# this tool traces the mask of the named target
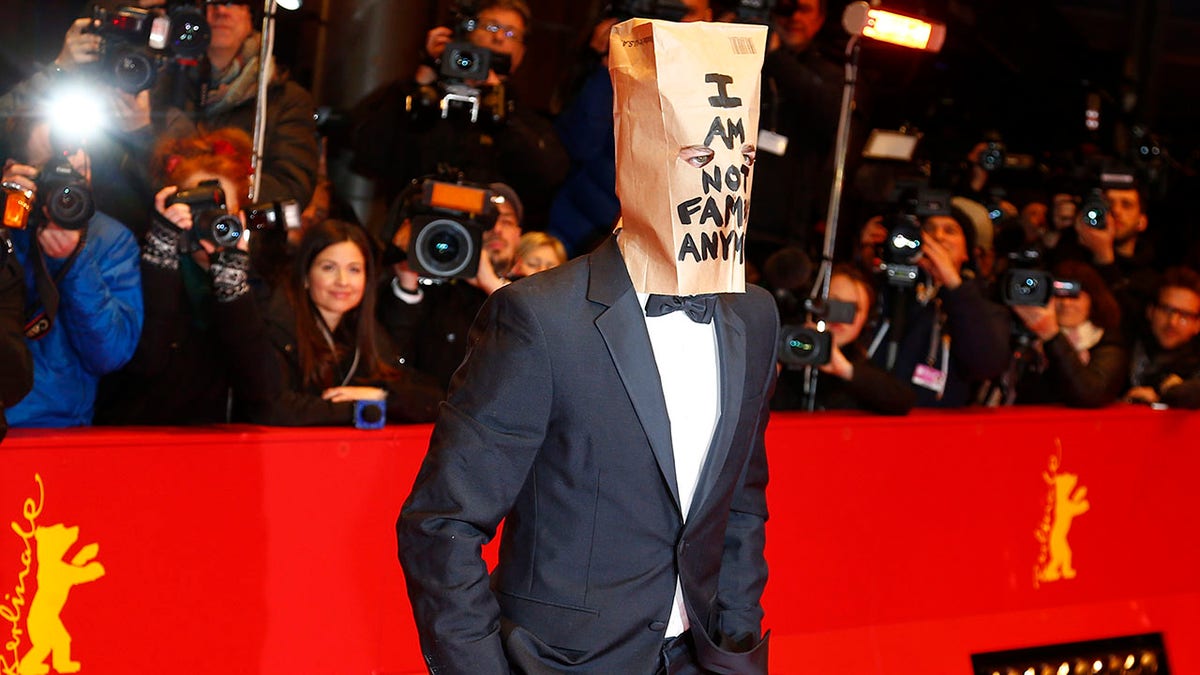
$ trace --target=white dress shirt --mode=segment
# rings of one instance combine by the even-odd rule
[[[681,310],[656,317],[644,317],[661,382],[669,420],[677,483],[683,516],[686,520],[701,470],[704,464],[720,413],[719,363],[714,322],[706,324],[693,321]],[[684,608],[681,588],[677,577],[675,595],[665,637],[674,637],[688,628],[688,620]],[[648,294],[638,293],[638,300],[644,310]]]

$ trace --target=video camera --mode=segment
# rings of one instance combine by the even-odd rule
[[[469,122],[502,125],[511,113],[512,101],[507,99],[504,84],[480,85],[492,71],[501,76],[508,75],[512,67],[510,55],[493,51],[486,47],[477,46],[469,40],[469,34],[480,27],[473,8],[460,4],[455,7],[454,34],[452,41],[448,43],[437,65],[438,78],[434,85],[420,85],[406,100],[407,111],[416,121],[430,121],[438,117],[445,120],[465,110]]]
[[[385,253],[384,263],[388,265],[407,260],[412,270],[427,279],[442,281],[453,278],[472,278],[477,274],[482,248],[482,236],[497,216],[492,190],[482,185],[428,178],[414,185],[412,194],[400,196],[393,220],[406,217],[412,224],[407,246],[402,251],[392,247]]]
[[[1078,297],[1082,288],[1078,280],[1056,279],[1043,269],[1041,255],[1037,249],[1030,248],[1008,254],[1011,267],[1000,277],[999,288],[1002,300],[1008,306],[1046,306],[1051,297]]]
[[[887,236],[882,245],[879,257],[882,262],[881,269],[888,284],[899,287],[909,287],[915,285],[919,272],[916,262],[921,257],[923,242],[922,219],[930,215],[950,215],[950,191],[932,189],[922,184],[904,186],[898,191],[899,196],[894,202],[894,213],[890,216]]]
[[[97,33],[102,39],[100,64],[103,76],[114,86],[128,93],[135,94],[153,86],[160,67],[169,60],[195,61],[205,54],[211,39],[211,30],[207,22],[203,6],[191,2],[167,3],[166,9],[150,10],[132,6],[120,7],[112,11],[99,6],[93,9],[92,22],[87,31]]]
[[[35,182],[36,192],[24,188],[16,183],[6,181],[0,185],[4,192],[4,207],[3,226],[14,229],[24,229],[32,218],[39,218],[44,206],[48,219],[64,229],[78,230],[85,227],[95,212],[95,202],[85,177],[75,171],[65,156],[53,160],[40,171]]]

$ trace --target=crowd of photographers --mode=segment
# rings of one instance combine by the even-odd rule
[[[191,424],[239,420],[280,426],[430,422],[466,350],[467,329],[490,292],[583,253],[610,233],[616,214],[606,30],[624,14],[619,8],[596,22],[561,114],[554,120],[521,105],[507,78],[525,59],[532,16],[523,0],[485,0],[455,25],[429,29],[417,73],[367,96],[352,113],[346,139],[358,171],[374,178],[392,207],[382,223],[362,223],[328,191],[310,95],[271,63],[262,64],[253,2],[141,1],[141,7],[102,2],[68,28],[58,58],[0,96],[4,213],[0,258],[0,425],[60,427],[93,424]],[[775,293],[784,323],[775,409],[857,409],[898,416],[914,408],[1035,403],[1098,407],[1122,400],[1161,406],[1200,408],[1200,275],[1187,265],[1157,270],[1149,241],[1154,232],[1143,177],[1116,162],[1091,162],[1081,181],[1021,179],[1021,189],[1005,192],[1006,166],[1017,164],[997,141],[972,147],[951,181],[928,174],[892,176],[884,200],[849,193],[834,263],[819,252],[842,73],[810,46],[827,10],[818,0],[779,0],[762,18],[774,27],[764,70],[764,114],[746,255],[749,275]],[[688,0],[673,20],[739,19],[739,4]],[[80,112],[106,124],[84,133],[68,127],[50,112]],[[98,113],[59,96],[85,82]],[[263,121],[261,155],[253,146],[256,116]],[[265,85],[267,106],[259,111],[257,91]]]

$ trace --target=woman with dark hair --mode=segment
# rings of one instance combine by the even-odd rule
[[[1129,370],[1129,355],[1120,334],[1120,311],[1118,303],[1096,270],[1086,263],[1071,260],[1060,263],[1054,270],[1054,279],[1076,281],[1079,287],[1078,294],[1056,294],[1047,306],[1014,306],[1013,311],[1037,339],[1018,381],[1016,403],[1061,403],[1076,407],[1100,407],[1115,401],[1122,391]]]
[[[256,422],[278,425],[336,425],[353,423],[361,401],[385,401],[387,421],[398,423],[432,422],[442,395],[440,387],[394,360],[390,344],[375,320],[375,294],[378,269],[368,236],[363,227],[342,221],[328,220],[306,229],[298,247],[291,273],[284,287],[275,293],[266,312],[267,335],[279,356],[282,378],[282,395],[251,413]]]

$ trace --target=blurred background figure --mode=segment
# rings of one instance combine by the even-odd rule
[[[507,277],[514,280],[559,266],[567,261],[567,255],[563,243],[553,236],[543,232],[526,232],[521,237],[514,256],[514,262]]]
[[[1055,403],[1078,407],[1101,407],[1116,401],[1125,386],[1129,365],[1129,355],[1121,331],[1120,308],[1098,272],[1088,264],[1077,261],[1065,261],[1054,268],[1054,279],[1077,282],[1078,293],[1055,294],[1047,305],[1019,305],[1011,307],[1034,341],[1014,359],[1013,368],[1018,369],[1015,397],[1015,403],[1044,404]]]
[[[1124,396],[1126,400],[1141,403],[1163,403],[1170,406],[1193,409],[1200,408],[1200,345],[1196,344],[1200,331],[1200,274],[1190,268],[1174,267],[1165,271],[1153,303],[1146,309],[1145,318],[1133,346],[1129,389]]]

